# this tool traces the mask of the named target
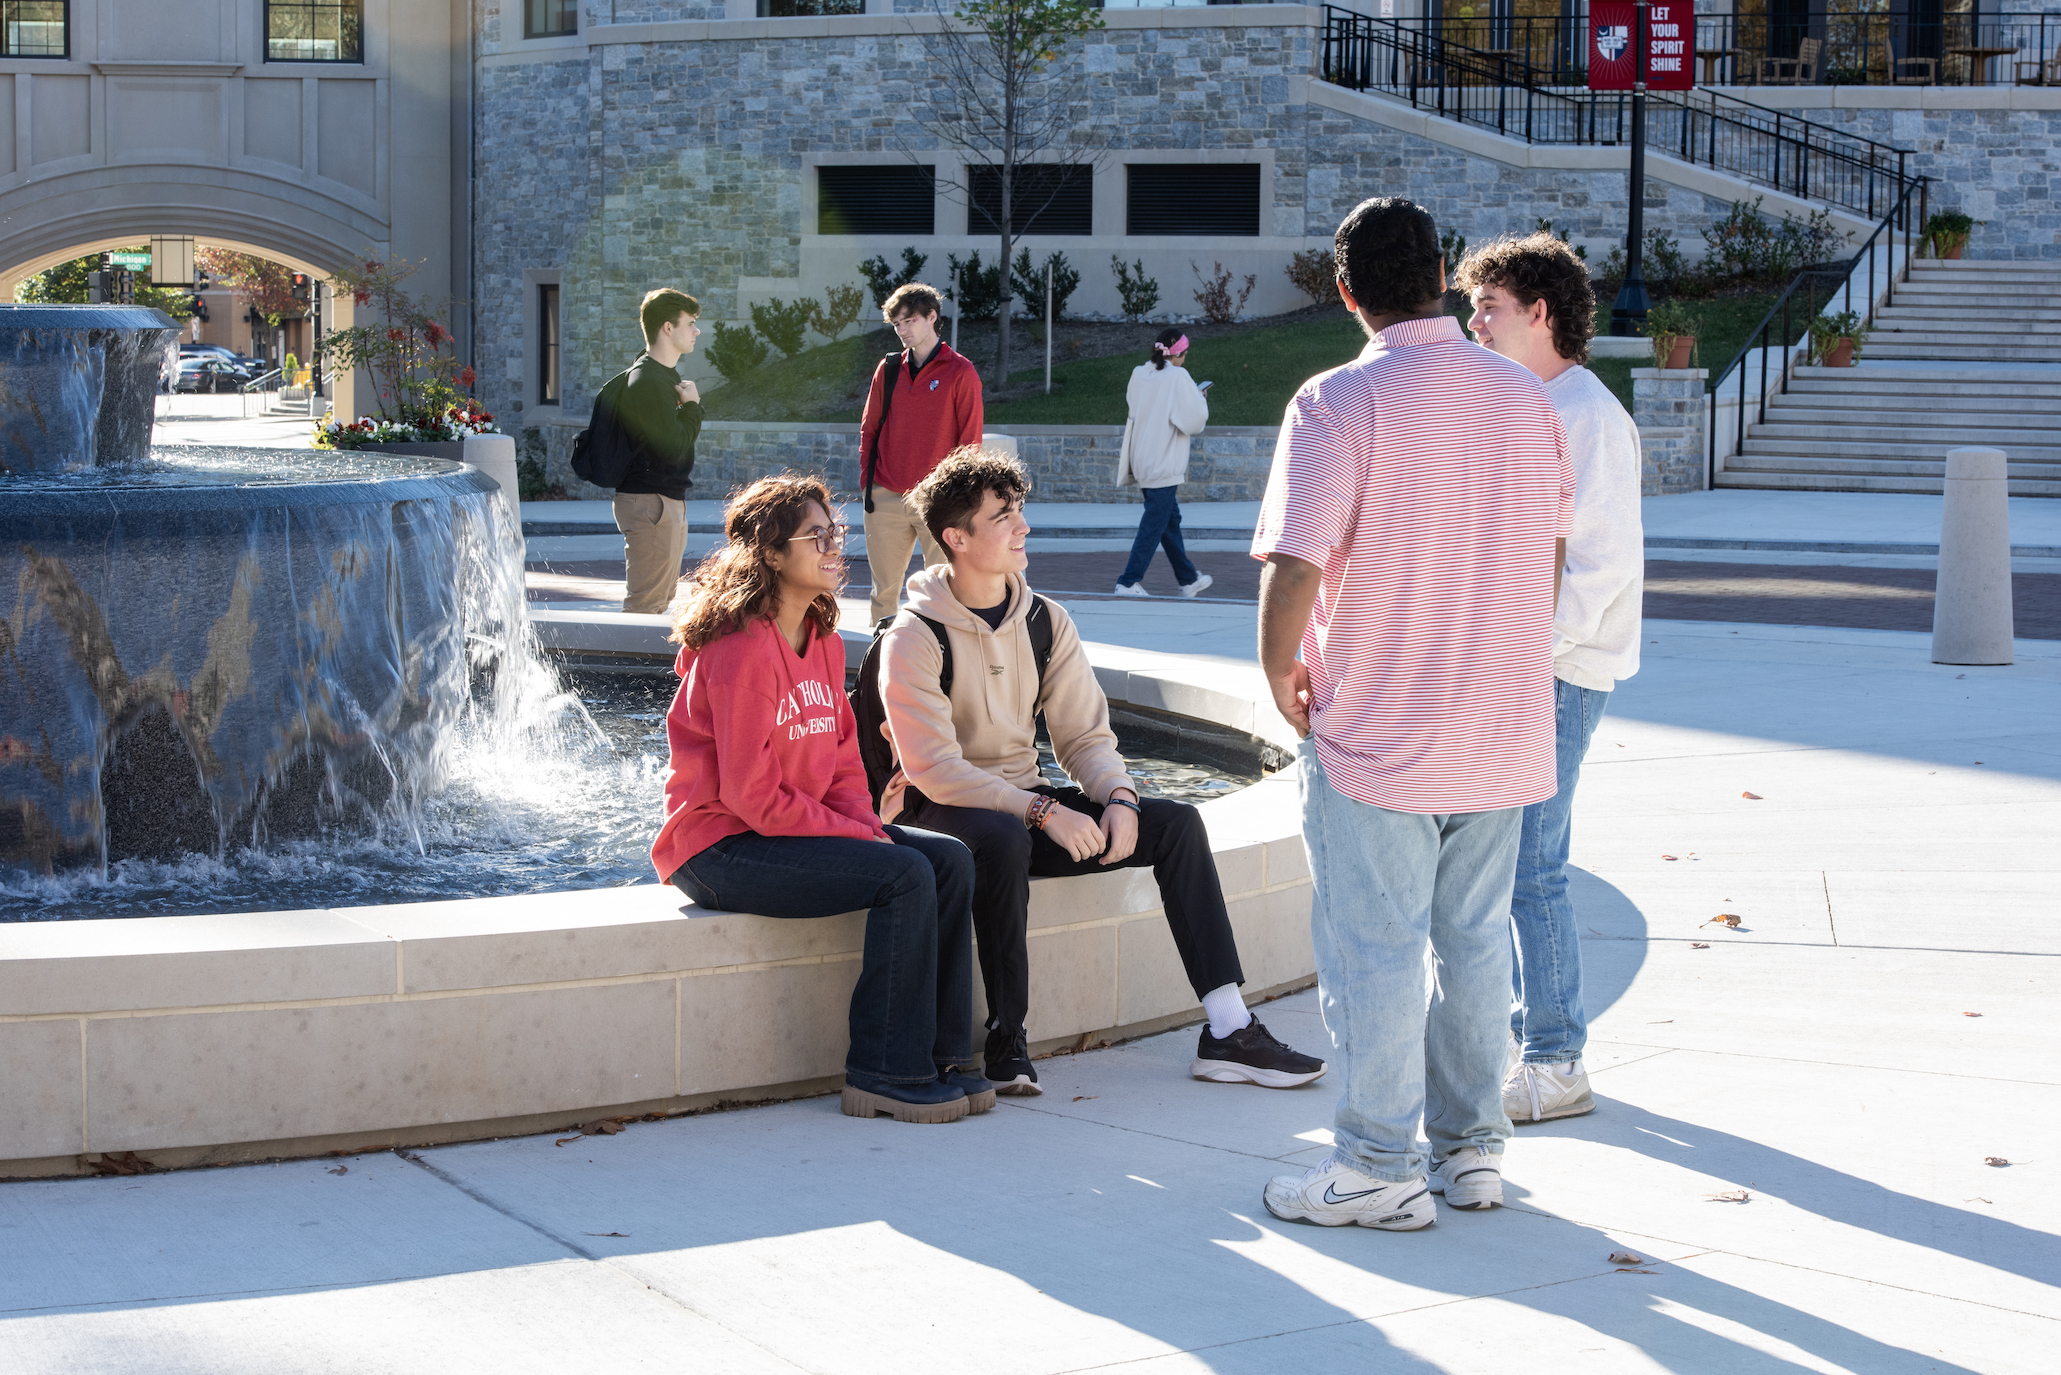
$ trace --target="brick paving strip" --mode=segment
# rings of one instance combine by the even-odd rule
[[[1928,569],[1714,563],[1650,559],[1646,562],[1645,616],[1658,619],[1931,631],[1935,573]],[[1113,599],[1113,587],[1127,560],[1121,552],[1032,554],[1028,574],[1036,590],[1082,599]],[[614,600],[620,596],[621,561],[528,563],[530,600]],[[2061,573],[2013,574],[2015,634],[2022,639],[2061,640]],[[1261,565],[1240,552],[1205,552],[1192,555],[1196,566],[1214,577],[1206,601],[1255,602]],[[1177,587],[1163,557],[1157,557],[1143,582],[1148,592],[1171,598]]]

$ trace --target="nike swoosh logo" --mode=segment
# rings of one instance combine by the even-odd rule
[[[1331,1204],[1338,1204],[1369,1196],[1380,1191],[1378,1188],[1341,1195],[1335,1192],[1335,1184],[1327,1184],[1327,1188],[1322,1201]]]

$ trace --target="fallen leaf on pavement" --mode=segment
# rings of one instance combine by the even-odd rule
[[[1645,1259],[1630,1251],[1617,1251],[1611,1253],[1608,1258],[1609,1262],[1615,1265],[1628,1266],[1636,1266],[1645,1264]]]
[[[620,1232],[612,1231],[611,1232],[601,1233],[588,1232],[583,1234],[590,1236],[599,1237],[609,1237],[628,1238],[631,1234],[625,1234]]]
[[[1719,914],[1703,924],[1721,924],[1731,928],[1736,929],[1740,926],[1742,918],[1735,914]]]
[[[1711,1201],[1743,1204],[1751,1201],[1752,1195],[1748,1189],[1741,1188],[1730,1191],[1705,1196]]]
[[[1672,1024],[1675,1019],[1663,1019],[1665,1020],[1654,1021],[1650,1021],[1646,1024],[1652,1025],[1665,1024]]]
[[[1702,942],[1690,942],[1690,949],[1705,949],[1709,948],[1708,943]]]
[[[1750,791],[1742,791],[1741,797],[1748,800],[1764,800],[1761,796]]]
[[[1964,1199],[1964,1202],[1969,1201],[1979,1201],[1990,1205],[1992,1201],[1983,1197],[1978,1196],[1976,1197]]]
[[[1072,1099],[1073,1102],[1088,1101],[1100,1096],[1098,1095],[1085,1095],[1083,1096],[1077,1096]]]
[[[1985,1164],[1990,1166],[1999,1168],[2009,1166],[2011,1162],[2008,1159],[1996,1156],[1985,1157]]]
[[[101,1160],[92,1164],[96,1174],[129,1176],[157,1172],[157,1167],[132,1151],[105,1155]]]
[[[1664,853],[1660,856],[1663,861],[1675,861],[1679,858],[1674,855]]]
[[[1615,1273],[1628,1273],[1654,1275],[1659,1272],[1646,1269],[1620,1267]]]
[[[348,1173],[348,1166],[340,1166],[325,1172],[340,1176]]]
[[[1964,1017],[1979,1018],[1983,1016],[1983,1013],[1969,1011],[1962,1014]]]

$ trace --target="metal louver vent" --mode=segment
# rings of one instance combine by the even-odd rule
[[[1133,236],[1258,236],[1260,232],[1260,164],[1133,164],[1127,166],[1127,234]]]
[[[1018,164],[1012,181],[1011,214],[1012,235],[1092,235],[1093,167],[1058,164]],[[970,185],[966,232],[970,235],[998,233],[1001,189],[1000,168],[971,164],[967,169]]]
[[[934,165],[818,166],[818,235],[930,235],[935,232]]]

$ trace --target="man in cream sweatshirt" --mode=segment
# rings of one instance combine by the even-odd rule
[[[1279,1043],[1248,1011],[1238,990],[1244,979],[1208,836],[1196,807],[1167,799],[1141,798],[1118,750],[1104,695],[1066,610],[1032,594],[1025,580],[1025,470],[1007,455],[969,445],[954,452],[909,493],[910,502],[947,559],[908,580],[909,603],[882,639],[880,692],[899,767],[881,798],[881,817],[963,840],[975,856],[973,918],[988,1010],[984,1073],[1000,1094],[1040,1093],[1027,1042],[1029,878],[1150,866],[1177,949],[1207,1019],[1190,1074],[1206,1080],[1291,1088],[1321,1076],[1326,1064]],[[1036,742],[1036,717],[1046,717],[1056,758],[1075,786],[1056,787],[1041,774]],[[942,682],[947,642],[953,665],[948,692]],[[1050,646],[1042,675],[1036,661],[1040,641]]]
[[[1578,923],[1566,888],[1572,807],[1579,769],[1613,686],[1637,672],[1644,567],[1640,501],[1641,453],[1636,424],[1604,384],[1586,368],[1596,303],[1586,267],[1565,243],[1545,233],[1488,244],[1463,260],[1457,278],[1475,306],[1469,326],[1479,343],[1535,372],[1562,420],[1577,485],[1554,622],[1557,795],[1524,810],[1512,909],[1516,949],[1512,1022],[1514,1062],[1503,1087],[1504,1109],[1514,1123],[1583,1115],[1595,1107],[1582,1057],[1586,1040]]]

